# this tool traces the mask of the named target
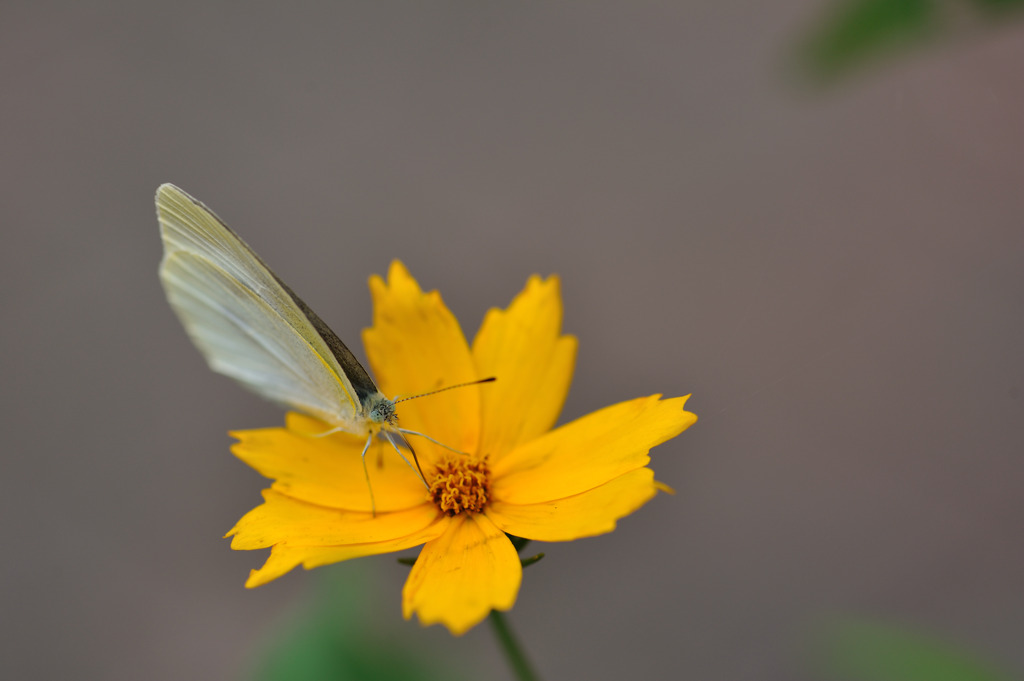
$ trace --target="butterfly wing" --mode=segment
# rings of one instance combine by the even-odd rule
[[[377,388],[354,356],[320,318],[267,268],[255,253],[207,208],[175,186],[166,184],[157,189],[156,206],[165,250],[159,273],[169,301],[190,336],[213,370],[228,376],[265,398],[338,426],[352,428],[363,421],[361,405],[365,396],[378,393]]]

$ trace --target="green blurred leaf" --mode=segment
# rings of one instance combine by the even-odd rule
[[[955,21],[958,16],[966,14],[961,8],[973,9],[975,15],[995,23],[1019,10],[1024,10],[1024,0],[832,0],[831,9],[811,31],[798,50],[798,64],[803,74],[820,83],[829,83],[871,62],[924,42],[939,34],[956,35],[956,29],[972,26],[970,22]]]
[[[846,622],[830,630],[828,636],[826,666],[828,671],[845,679],[860,681],[1011,681],[1009,677],[974,655],[943,641],[898,627],[871,622]]]
[[[833,10],[813,32],[805,44],[801,54],[801,62],[811,75],[823,79],[832,78],[864,63],[867,59],[919,41],[929,35],[938,24],[938,8],[936,0],[845,0],[835,6]]]
[[[435,681],[453,679],[451,671],[440,673],[438,661],[403,643],[402,638],[384,630],[376,616],[373,589],[369,589],[358,571],[321,568],[317,592],[297,618],[262,655],[253,679],[260,681]]]

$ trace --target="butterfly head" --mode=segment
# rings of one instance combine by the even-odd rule
[[[368,399],[365,408],[368,417],[373,423],[397,427],[397,417],[394,402],[388,399],[381,394],[377,393]]]

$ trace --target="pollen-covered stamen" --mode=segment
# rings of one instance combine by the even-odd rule
[[[436,474],[430,486],[430,493],[436,505],[450,517],[465,511],[480,512],[487,504],[489,493],[489,470],[485,461],[474,459],[468,456],[451,456],[444,459],[437,468]]]

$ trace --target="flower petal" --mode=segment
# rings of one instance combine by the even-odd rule
[[[523,505],[492,501],[485,512],[499,529],[515,536],[542,541],[567,541],[607,533],[615,529],[617,520],[633,512],[656,495],[657,489],[652,469],[644,467],[629,472],[593,489],[578,495],[544,503]]]
[[[631,470],[645,466],[649,461],[650,448],[676,436],[696,421],[696,415],[682,409],[688,397],[660,400],[660,394],[621,403],[602,409],[563,426],[519,448],[496,462],[492,468],[492,499],[515,504],[539,503],[572,496],[597,487]]]
[[[402,264],[396,261],[391,266],[387,284],[378,276],[370,277],[370,288],[374,304],[374,325],[362,333],[369,361],[383,391],[393,398],[400,395],[411,396],[479,378],[459,323],[445,305],[437,291],[424,293]],[[480,409],[479,386],[470,386],[403,403],[398,409],[403,427],[421,432],[451,447],[469,452],[476,451],[479,440]],[[429,453],[425,460],[434,461],[444,450],[423,439],[415,443],[418,454],[421,448]]]
[[[286,421],[287,427],[237,431],[230,433],[240,441],[231,446],[232,452],[263,475],[274,480],[273,489],[298,499],[323,506],[367,512],[371,511],[370,491],[367,485],[360,454],[365,443],[364,438],[341,432],[322,437],[313,435],[330,430],[330,426],[310,417],[289,413]],[[418,506],[429,498],[420,479],[388,444],[377,440],[367,453],[366,462],[378,513]]]
[[[336,547],[304,546],[291,546],[287,544],[279,544],[274,546],[268,559],[260,569],[251,571],[245,586],[251,588],[263,585],[283,575],[301,563],[306,570],[354,558],[399,551],[414,547],[434,539],[442,534],[449,525],[448,518],[443,518],[418,532],[392,540]]]
[[[473,344],[473,356],[481,376],[495,376],[498,381],[481,389],[482,427],[480,451],[495,461],[518,444],[532,439],[546,432],[554,425],[566,398],[573,373],[577,344],[576,337],[561,335],[562,309],[559,280],[554,275],[546,280],[534,275],[506,310],[493,309],[488,312]]]
[[[514,604],[522,578],[522,568],[518,555],[508,538],[483,515],[464,513],[454,517],[446,532],[425,545],[403,589],[403,614],[408,620],[415,612],[423,625],[442,623],[455,635],[460,635],[483,619],[492,609],[507,610]]]
[[[260,549],[283,543],[293,546],[334,546],[390,540],[407,536],[428,527],[440,517],[440,511],[434,504],[424,503],[409,509],[373,515],[367,512],[347,511],[319,506],[296,500],[273,490],[263,490],[264,503],[247,513],[225,536],[233,536],[231,548],[237,550]]]

